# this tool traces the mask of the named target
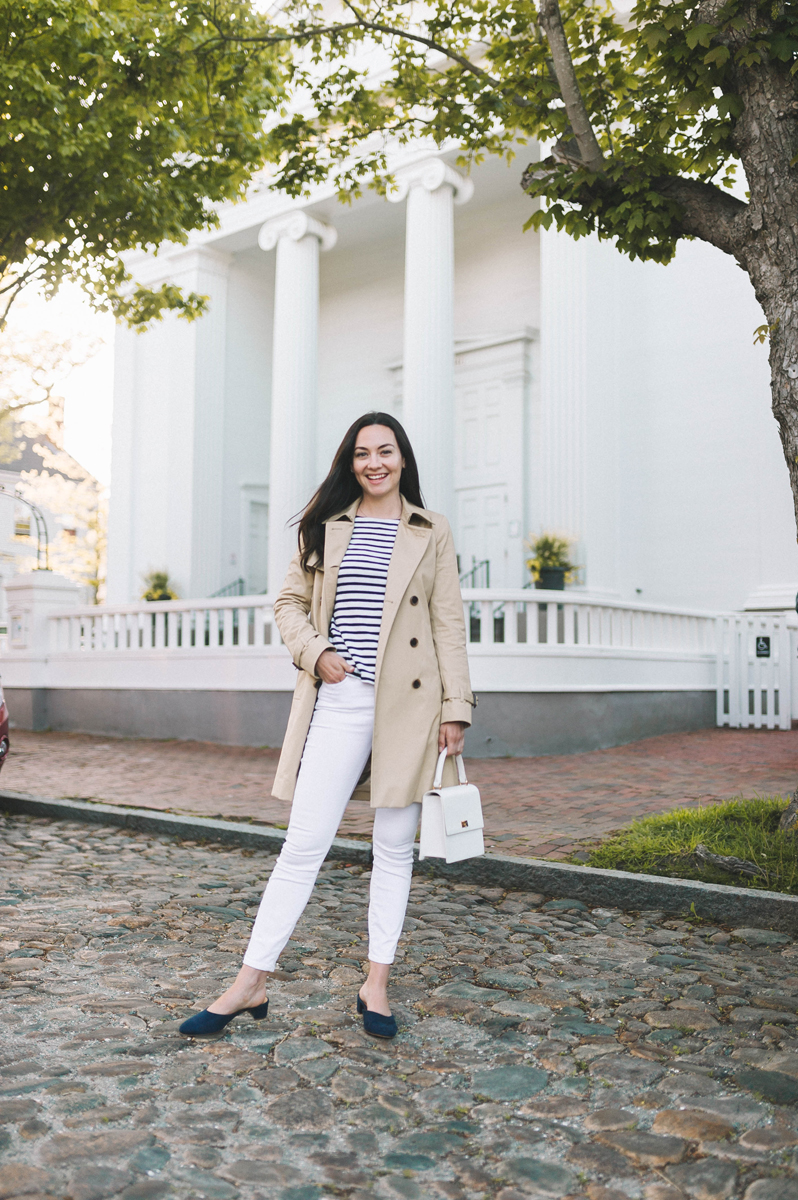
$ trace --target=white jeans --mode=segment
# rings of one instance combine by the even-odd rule
[[[265,971],[274,971],[278,959],[304,909],[352,793],[371,753],[374,718],[374,686],[348,674],[341,684],[321,684],[302,758],[285,842],[265,889],[244,959],[244,964]],[[368,917],[370,961],[392,964],[404,920],[411,880],[414,842],[421,806],[417,802],[402,809],[376,809],[373,828],[373,860]]]

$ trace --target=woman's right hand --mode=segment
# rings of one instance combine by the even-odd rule
[[[336,684],[342,682],[347,674],[354,672],[354,667],[348,663],[334,650],[328,649],[323,651],[316,663],[316,673],[326,684]]]

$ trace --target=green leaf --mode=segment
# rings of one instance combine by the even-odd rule
[[[241,197],[266,158],[265,119],[272,119],[285,96],[288,65],[284,47],[257,40],[271,32],[268,20],[243,0],[216,0],[208,13],[198,0],[107,0],[0,0],[0,273],[0,325],[9,301],[29,279],[38,279],[48,295],[66,278],[81,283],[95,304],[138,326],[170,310],[191,318],[202,311],[202,297],[184,296],[176,287],[132,288],[121,256],[134,249],[152,250],[164,242],[184,244],[191,232],[216,224],[215,205]]]
[[[731,55],[729,48],[723,45],[713,47],[704,57],[703,62],[708,65],[722,66],[727,62]]]
[[[690,49],[694,49],[698,46],[709,47],[712,39],[718,32],[717,27],[704,23],[700,23],[688,29],[685,38],[686,44]]]

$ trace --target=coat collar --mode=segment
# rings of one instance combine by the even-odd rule
[[[385,643],[403,595],[425,551],[433,525],[427,510],[410,503],[402,496],[402,514],[388,574],[377,664],[378,672]],[[349,507],[337,516],[325,521],[324,576],[322,592],[321,618],[324,635],[328,632],[335,601],[339,568],[349,543],[354,526],[354,519],[360,505],[360,496]]]
[[[412,504],[401,494],[402,508],[401,520],[404,524],[432,528],[432,522],[426,509]],[[350,506],[335,516],[327,519],[324,523],[328,527],[334,524],[345,522],[352,524],[360,506],[362,497],[358,497]]]

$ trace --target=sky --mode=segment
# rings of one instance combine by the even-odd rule
[[[87,337],[100,343],[97,353],[82,366],[75,367],[58,389],[65,399],[64,437],[66,450],[105,485],[110,484],[111,442],[111,427],[113,400],[113,344],[115,325],[113,317],[94,313],[80,289],[73,285],[64,285],[53,300],[47,301],[32,288],[23,293],[13,306],[9,315],[9,334],[16,328],[32,331],[51,331],[59,338],[71,336]]]

